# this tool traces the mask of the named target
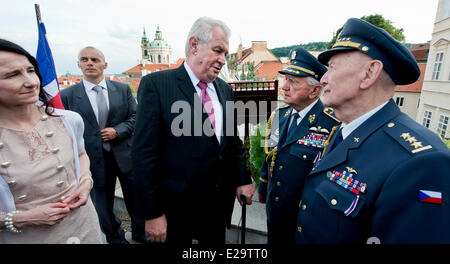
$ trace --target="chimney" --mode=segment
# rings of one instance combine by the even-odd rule
[[[252,50],[255,51],[263,51],[267,50],[267,42],[265,41],[252,41]]]

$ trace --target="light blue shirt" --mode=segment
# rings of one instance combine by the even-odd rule
[[[316,100],[305,108],[303,109],[299,112],[296,112],[298,111],[294,109],[292,110],[291,119],[288,126],[289,128],[291,124],[293,119],[292,116],[295,114],[299,114],[299,118],[297,120],[297,124],[298,126],[301,121],[313,107],[318,101],[320,99],[318,99]]]
[[[348,124],[343,123],[341,124],[343,140],[362,124],[373,115],[377,112],[389,102],[389,100],[387,101],[381,105],[375,108],[363,115],[354,120]]]
[[[207,82],[207,87],[206,89],[209,96],[212,102],[214,111],[215,125],[215,134],[219,143],[221,143],[221,139],[223,132],[223,109],[221,104],[219,100],[217,92],[212,82],[208,83]],[[186,62],[183,63],[183,64],[188,74],[193,85],[194,86],[199,97],[201,100],[201,91],[200,87],[198,87],[199,80],[195,75]]]

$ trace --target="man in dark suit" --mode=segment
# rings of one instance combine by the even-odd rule
[[[245,154],[242,143],[237,134],[233,103],[234,99],[231,87],[217,76],[225,62],[225,57],[228,52],[229,29],[223,22],[203,16],[194,23],[189,33],[186,45],[186,61],[177,69],[152,73],[142,78],[138,93],[138,106],[134,139],[132,150],[133,166],[141,209],[146,219],[145,224],[146,235],[154,242],[166,242],[172,244],[190,244],[194,238],[201,244],[223,244],[225,240],[225,227],[230,225],[235,196],[246,195],[247,203],[251,203],[254,187],[245,164]]]
[[[333,127],[339,124],[338,120],[332,115],[332,109],[324,107],[319,97],[322,91],[322,86],[319,81],[327,69],[313,56],[300,46],[292,50],[290,54],[290,65],[279,72],[285,75],[285,81],[282,87],[285,105],[273,112],[269,121],[271,126],[267,128],[271,131],[267,136],[267,152],[261,171],[260,182],[258,190],[260,202],[266,203],[268,238],[269,244],[293,244],[294,240],[298,207],[306,177],[312,169],[314,161],[320,158],[326,141]]]
[[[127,243],[124,236],[124,230],[120,227],[121,221],[115,216],[113,209],[115,193],[116,177],[120,180],[126,206],[132,220],[133,239],[143,240],[143,221],[136,218],[134,207],[134,196],[132,188],[133,182],[131,154],[131,139],[134,128],[136,108],[136,103],[128,85],[113,81],[105,80],[103,73],[107,66],[103,53],[94,47],[87,47],[80,50],[78,65],[83,73],[83,81],[61,91],[61,97],[65,108],[79,113],[83,118],[85,125],[84,139],[87,153],[91,162],[90,168],[94,181],[94,186],[91,195],[97,211],[102,229],[106,236],[108,243]]]
[[[437,135],[417,123],[401,111],[392,99],[396,85],[410,84],[418,80],[420,71],[414,58],[409,50],[385,31],[361,19],[352,18],[347,21],[334,46],[317,57],[319,61],[330,66],[320,81],[324,86],[323,104],[333,107],[336,115],[342,122],[340,128],[332,135],[322,160],[316,164],[306,181],[300,207],[305,206],[306,210],[299,210],[295,243],[450,243],[450,204],[448,200],[450,191],[450,152]]]

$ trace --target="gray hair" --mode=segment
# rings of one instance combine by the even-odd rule
[[[188,56],[189,48],[189,40],[191,37],[195,37],[199,39],[201,44],[207,44],[212,38],[212,30],[214,27],[218,27],[222,29],[226,35],[227,39],[229,39],[231,32],[228,26],[223,22],[219,20],[208,17],[204,16],[206,17],[201,17],[195,21],[190,30],[186,41],[185,50],[185,55]]]
[[[306,77],[306,79],[307,83],[311,86],[317,85],[317,84],[321,85],[319,81],[314,78],[310,76]]]
[[[103,52],[96,48],[92,46],[87,46],[83,48],[79,51],[78,56],[78,60],[79,60],[81,56],[81,52],[86,49],[93,49],[97,51],[104,61],[106,61]]]

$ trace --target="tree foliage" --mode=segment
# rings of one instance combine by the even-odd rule
[[[390,20],[386,19],[381,15],[380,14],[376,14],[374,15],[364,16],[360,18],[376,26],[384,29],[396,39],[401,42],[405,42],[405,37],[403,33],[404,29],[402,28],[395,28]],[[343,28],[343,26],[342,26],[335,32],[332,39],[329,43],[327,49],[330,49],[335,43],[338,35],[339,35]]]
[[[294,45],[276,48],[270,50],[275,56],[280,57],[288,57],[291,50],[296,47],[300,46],[310,51],[322,51],[326,50],[328,43],[329,42],[309,42],[311,43],[304,44]]]

